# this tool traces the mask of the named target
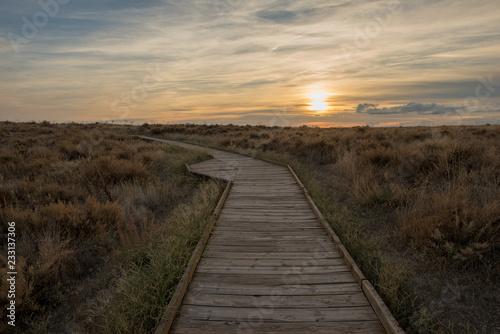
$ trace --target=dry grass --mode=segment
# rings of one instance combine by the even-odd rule
[[[7,222],[16,221],[17,288],[16,293],[16,308],[19,332],[30,331],[78,331],[77,314],[84,314],[89,311],[83,307],[88,301],[80,300],[75,305],[77,287],[88,290],[98,290],[102,288],[99,276],[108,279],[117,266],[126,266],[130,258],[122,254],[149,246],[164,233],[175,231],[168,223],[181,204],[190,202],[199,190],[199,181],[184,172],[184,163],[207,158],[205,153],[141,141],[128,135],[124,127],[93,125],[34,123],[21,124],[5,122],[0,124],[0,215],[1,222],[0,259],[3,269],[1,273],[0,303],[4,306],[7,301],[6,266],[6,242]],[[212,197],[219,187],[212,183],[208,188]],[[3,306],[2,317],[6,318]],[[182,267],[175,268],[182,272]]]
[[[365,262],[364,269],[378,285],[378,289],[410,332],[427,332],[434,326],[427,320],[429,312],[435,316],[436,332],[490,333],[498,331],[500,296],[499,290],[500,270],[500,126],[425,127],[409,128],[370,128],[366,127],[333,129],[221,125],[144,125],[139,129],[145,133],[211,145],[252,155],[265,157],[293,164],[308,183],[308,188],[317,188],[315,197],[325,211],[336,211],[329,219],[360,262]],[[456,280],[461,299],[449,301],[447,285]],[[395,278],[401,267],[407,267],[408,277]],[[346,212],[343,223],[336,217],[341,210]],[[373,249],[381,253],[368,262],[363,259],[372,258]],[[397,310],[406,297],[406,301],[402,312]],[[421,316],[411,313],[420,308]],[[418,297],[413,307],[412,295]]]
[[[164,226],[158,228],[157,235],[152,242],[144,243],[144,232],[151,233],[149,228],[129,229],[129,238],[136,246],[126,253],[128,260],[122,268],[120,277],[116,282],[116,289],[111,291],[103,290],[99,293],[97,306],[93,308],[92,314],[97,324],[88,331],[93,332],[118,333],[151,333],[156,327],[168,304],[197,244],[204,231],[213,209],[219,189],[212,184],[208,184],[200,189],[192,203],[178,206],[171,216],[168,227]]]

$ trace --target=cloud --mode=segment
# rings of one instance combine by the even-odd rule
[[[366,111],[377,107],[379,105],[377,104],[371,104],[366,103],[362,104],[359,104],[357,107],[356,112],[359,113],[368,112]]]
[[[411,102],[405,105],[396,106],[388,108],[387,107],[381,108],[377,108],[379,104],[370,104],[366,103],[358,105],[356,109],[356,113],[379,114],[406,114],[410,113],[425,114],[444,114],[453,113],[462,107],[452,107],[443,105],[435,104],[437,103],[426,104],[414,102]]]
[[[339,8],[346,7],[346,4],[322,4],[309,2],[305,2],[292,4],[283,4],[278,2],[265,9],[257,11],[255,14],[258,19],[277,24],[293,24],[297,25],[312,24],[316,24],[323,21],[326,21],[336,14]],[[284,6],[286,6],[287,10],[279,9]]]
[[[286,23],[293,23],[297,15],[294,12],[285,10],[263,10],[265,11],[260,11],[256,13],[257,17],[258,17],[265,20],[271,21],[275,23],[281,23],[279,24]]]
[[[280,80],[253,80],[241,84],[238,86],[239,88],[252,87],[266,85],[272,84],[282,81]]]
[[[196,117],[203,119],[234,119],[241,116],[245,121],[264,122],[275,114],[264,115],[258,111],[281,105],[291,106],[306,115],[294,124],[320,119],[309,110],[309,100],[302,95],[310,87],[318,87],[332,93],[328,103],[338,112],[357,110],[343,113],[345,124],[373,122],[405,122],[410,119],[430,119],[454,110],[453,105],[477,105],[470,98],[481,83],[478,78],[492,76],[498,83],[500,74],[495,66],[500,61],[498,40],[500,28],[497,12],[498,0],[486,0],[475,3],[464,1],[443,0],[427,5],[421,2],[405,3],[400,13],[387,18],[387,0],[370,1],[324,0],[251,2],[247,0],[204,0],[184,1],[162,0],[98,0],[72,1],[60,6],[60,11],[15,53],[7,37],[10,32],[23,37],[23,16],[33,23],[33,15],[42,10],[38,0],[10,1],[0,1],[0,118],[27,120],[87,120],[114,119],[120,116],[109,106],[116,100],[131,94],[149,74],[148,68],[161,68],[163,81],[131,110],[126,119],[150,117],[164,120]],[[478,91],[482,95],[492,92],[488,99],[479,99],[478,111],[474,110],[474,116],[489,111],[488,117],[500,116],[500,88],[493,92],[483,87]],[[355,39],[359,28],[364,33],[375,25],[382,25],[366,44]],[[320,118],[339,124],[339,112],[332,116],[323,113]],[[467,13],[467,21],[455,20]],[[418,104],[428,100],[437,104]]]

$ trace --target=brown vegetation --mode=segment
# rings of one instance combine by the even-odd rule
[[[482,126],[415,128],[356,128],[336,129],[219,125],[157,125],[129,126],[34,123],[24,124],[0,122],[0,216],[1,220],[0,261],[5,269],[7,221],[16,221],[17,280],[16,299],[22,330],[70,332],[79,331],[146,332],[154,328],[197,241],[217,192],[216,184],[206,184],[200,193],[199,182],[184,173],[184,163],[206,157],[202,152],[189,153],[181,148],[143,142],[129,135],[139,133],[192,141],[291,164],[302,179],[325,215],[367,276],[374,284],[408,333],[499,333],[500,277],[500,126]],[[5,303],[5,270],[1,270],[1,304]]]
[[[73,304],[76,286],[86,290],[99,289],[84,282],[98,278],[100,271],[105,279],[118,279],[109,273],[117,266],[128,266],[122,260],[137,261],[125,255],[132,249],[149,246],[163,233],[175,231],[174,224],[166,224],[182,203],[190,202],[199,189],[199,181],[184,172],[184,163],[207,158],[204,152],[190,152],[180,148],[144,142],[125,133],[125,128],[95,124],[91,125],[35,123],[23,124],[5,122],[0,124],[0,217],[2,223],[0,229],[0,263],[2,263],[0,301],[2,305],[2,318],[6,319],[4,306],[7,301],[6,266],[7,222],[16,222],[16,250],[17,262],[16,299],[17,327],[22,331],[41,329],[70,332],[76,328],[72,318],[82,306]],[[213,185],[208,188],[212,197],[217,186]],[[157,318],[165,305],[158,305]],[[175,284],[175,276],[169,283]],[[165,284],[167,290],[174,287]],[[189,254],[189,247],[184,250]],[[175,269],[182,272],[182,267]]]
[[[345,211],[347,224],[331,218],[331,222],[345,240],[357,235],[352,241],[344,240],[357,255],[357,259],[375,282],[394,312],[410,332],[426,332],[437,322],[440,328],[435,331],[492,333],[499,330],[500,278],[500,126],[483,126],[395,128],[373,128],[363,127],[334,129],[220,125],[145,125],[140,128],[142,132],[174,139],[182,139],[291,163],[307,181],[324,211]],[[360,238],[365,238],[376,245],[372,252],[382,251],[383,256],[391,259],[390,267],[374,258]],[[400,303],[402,298],[411,299],[418,296],[416,305],[407,300],[406,307]],[[421,323],[429,312],[435,319],[427,324]],[[404,266],[407,274],[395,278]]]

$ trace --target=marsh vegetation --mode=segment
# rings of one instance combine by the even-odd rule
[[[220,192],[220,184],[203,181],[187,174],[183,165],[209,158],[207,153],[142,141],[132,135],[141,134],[182,140],[238,152],[255,157],[287,163],[295,169],[334,229],[398,320],[408,333],[496,333],[500,322],[500,126],[480,126],[396,128],[309,128],[221,125],[161,125],[123,126],[100,124],[4,123],[0,124],[0,217],[2,221],[0,261],[5,269],[7,221],[16,221],[18,286],[16,298],[20,332],[149,332],[155,327],[187,263]],[[5,270],[2,269],[1,304],[6,302]]]
[[[16,297],[17,327],[20,332],[42,333],[47,332],[149,332],[155,328],[203,230],[220,189],[219,185],[213,182],[204,182],[186,173],[184,165],[208,158],[207,153],[141,141],[129,135],[122,126],[35,123],[21,124],[0,122],[0,187],[1,251],[0,260],[4,269],[6,265],[6,240],[7,222],[16,222],[16,246],[17,264]],[[3,306],[7,301],[6,270],[2,270],[0,300]],[[5,318],[5,306],[1,318]]]

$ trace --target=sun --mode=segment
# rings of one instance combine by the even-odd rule
[[[314,91],[316,92],[312,92],[308,97],[312,100],[311,101],[309,108],[311,110],[319,112],[323,112],[329,108],[327,102],[325,102],[325,99],[330,95],[327,93],[319,91]]]

